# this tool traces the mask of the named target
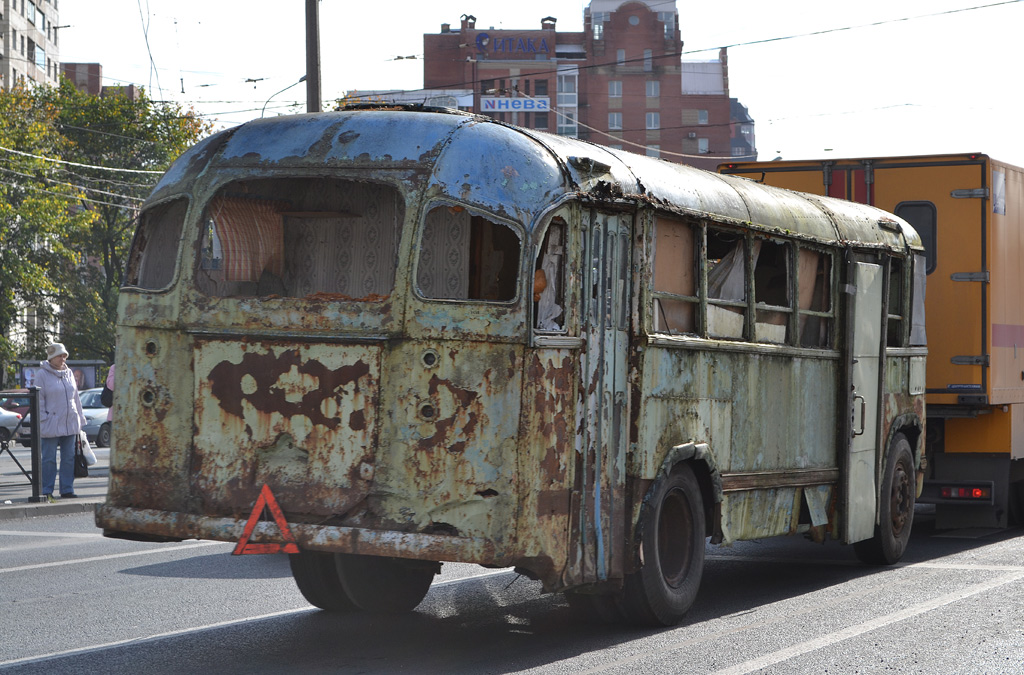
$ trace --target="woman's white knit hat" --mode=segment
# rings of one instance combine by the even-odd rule
[[[65,347],[62,343],[55,343],[48,344],[45,349],[48,361],[59,355],[69,356],[69,354]]]

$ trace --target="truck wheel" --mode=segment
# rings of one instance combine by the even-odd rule
[[[640,568],[625,578],[621,608],[627,619],[634,623],[649,625],[674,625],[680,621],[695,600],[702,577],[705,548],[705,527],[704,506],[699,484],[689,464],[680,464],[652,487],[642,508],[637,531],[640,555]]]
[[[346,594],[358,608],[375,613],[395,613],[411,611],[422,601],[428,591],[434,577],[440,570],[440,563],[361,555],[337,554],[336,559],[337,571]]]
[[[311,551],[303,551],[297,554],[289,554],[289,561],[293,577],[304,598],[311,604],[324,610],[342,612],[356,610],[355,606],[344,590],[336,567],[335,554]]]
[[[1019,527],[1024,527],[1024,481],[1017,481],[1009,484],[1009,524]]]
[[[109,423],[103,423],[101,426],[97,434],[97,438],[96,443],[97,447],[109,447],[111,438],[111,427]]]
[[[861,561],[870,564],[893,564],[900,560],[909,541],[912,527],[916,490],[915,472],[910,445],[904,434],[897,434],[890,445],[880,493],[879,508],[879,523],[876,527],[874,536],[870,539],[854,543],[855,553]]]

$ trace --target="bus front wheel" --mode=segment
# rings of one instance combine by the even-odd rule
[[[310,604],[325,610],[342,612],[355,610],[356,607],[343,588],[335,560],[336,554],[311,551],[303,551],[297,554],[289,554],[289,561],[293,577],[302,595]]]
[[[641,511],[637,533],[640,556],[640,568],[625,578],[621,606],[627,618],[634,623],[650,625],[673,625],[679,622],[695,600],[702,577],[705,547],[705,527],[704,506],[699,484],[689,464],[678,464],[667,476],[655,483]]]
[[[903,434],[896,434],[890,446],[880,492],[878,525],[872,538],[854,543],[855,554],[864,563],[891,565],[900,560],[908,544],[912,528],[916,491],[915,469],[909,442]]]
[[[357,607],[369,612],[380,613],[394,613],[410,611],[420,603],[428,591],[434,577],[440,570],[440,563],[361,555],[338,554],[336,558],[337,571],[347,595]]]

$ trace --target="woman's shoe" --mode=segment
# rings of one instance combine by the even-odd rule
[[[73,493],[63,493],[60,495],[62,499],[75,498],[79,497],[78,496],[78,495],[72,492]]]

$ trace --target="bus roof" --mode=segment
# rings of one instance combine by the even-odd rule
[[[433,197],[446,198],[506,216],[531,229],[549,206],[574,196],[597,201],[630,201],[650,203],[661,210],[829,242],[852,242],[901,249],[907,245],[920,249],[921,239],[908,223],[874,207],[766,186],[745,178],[723,175],[574,139],[507,125],[487,117],[441,109],[386,108],[349,110],[259,119],[209,137],[183,154],[165,174],[149,199],[151,203],[185,193],[199,193],[223,182],[293,170],[355,170],[371,178],[374,173],[396,175]]]

